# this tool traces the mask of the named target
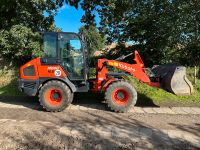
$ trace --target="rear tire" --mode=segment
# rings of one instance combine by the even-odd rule
[[[128,111],[131,107],[135,105],[137,101],[137,93],[134,87],[129,84],[128,82],[122,81],[117,81],[119,82],[115,82],[110,85],[109,86],[106,90],[105,95],[105,100],[107,104],[110,109],[116,112],[124,112]]]
[[[41,105],[46,111],[53,112],[59,112],[63,110],[68,106],[70,105],[73,99],[73,94],[67,85],[60,81],[59,81],[53,80],[55,81],[50,81],[44,84],[40,91],[39,92],[39,101]]]

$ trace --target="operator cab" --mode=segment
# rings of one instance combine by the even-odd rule
[[[87,72],[85,71],[87,70],[85,65],[85,51],[82,45],[84,45],[83,44],[78,35],[79,34],[74,33],[60,32],[44,32],[43,35],[43,39],[44,57],[40,60],[42,60],[41,63],[45,65],[55,64],[59,64],[67,74],[69,79],[72,80],[87,80],[86,77]]]

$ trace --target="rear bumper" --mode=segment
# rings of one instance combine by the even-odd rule
[[[28,95],[31,96],[36,96],[36,95],[38,91],[39,84],[39,80],[27,80],[19,79],[18,82],[18,89],[22,92],[23,92]]]

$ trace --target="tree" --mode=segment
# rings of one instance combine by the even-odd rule
[[[14,25],[22,24],[21,25],[31,28],[34,32],[35,32],[43,30],[46,30],[53,24],[55,12],[57,10],[58,6],[56,3],[50,0],[37,0],[39,1],[33,0],[28,0],[30,1],[24,0],[14,0],[16,1],[10,0],[1,0],[0,3],[0,21],[1,19],[0,25],[0,29],[7,30],[8,28],[8,30]],[[44,12],[48,13],[48,16],[44,16]]]
[[[63,4],[65,1],[65,3],[75,7],[77,9],[78,8],[78,4],[79,4],[81,0],[57,0],[57,2],[61,8]]]
[[[89,52],[92,57],[94,53],[94,52],[98,50],[102,50],[105,46],[105,37],[99,33],[96,27],[94,26],[89,26],[88,28],[86,27],[81,27],[79,30],[79,32],[81,32],[87,40],[87,44],[89,48]]]
[[[17,63],[24,63],[24,59],[26,60],[31,58],[33,51],[38,54],[40,53],[39,32],[44,31],[51,29],[56,29],[54,22],[54,16],[58,7],[57,4],[50,0],[49,1],[41,0],[40,1],[32,0],[26,1],[28,0],[0,0],[0,21],[1,19],[0,26],[0,55],[5,58],[6,58],[10,61],[12,61],[16,64]],[[46,17],[44,14],[45,11],[48,15]]]
[[[8,58],[13,61],[15,62],[19,62],[16,60],[20,60],[23,64],[24,63],[23,59],[24,59],[24,56],[26,56],[26,59],[25,60],[30,59],[32,55],[32,50],[37,50],[38,52],[40,47],[39,38],[39,33],[37,32],[34,33],[30,28],[25,27],[21,25],[13,25],[9,31],[5,30],[6,31],[0,31],[1,37],[0,35],[1,51],[1,55],[2,55],[6,58]]]
[[[0,0],[0,21],[1,19],[0,26],[0,56],[16,63],[24,63],[27,59],[31,59],[32,55],[39,56],[43,54],[40,47],[40,36],[39,32],[48,31],[61,31],[54,24],[54,16],[56,15],[58,8],[62,6],[64,0],[54,0],[56,1],[48,0]],[[76,0],[66,0],[67,4],[71,5],[77,8],[78,6]]]
[[[161,1],[157,0],[131,0],[110,0],[106,1],[102,0],[94,0],[92,1],[84,0],[81,4],[82,8],[85,10],[85,14],[82,18],[82,22],[84,22],[88,25],[95,25],[95,17],[97,13],[101,19],[100,22],[100,31],[106,34],[108,42],[116,41],[121,42],[127,41],[131,41],[138,45],[134,46],[139,49],[145,59],[145,63],[146,63],[150,66],[154,64],[158,64],[172,62],[183,62],[182,59],[185,59],[184,64],[194,65],[190,61],[193,57],[197,58],[195,51],[200,51],[199,43],[199,39],[200,9],[199,0],[171,0],[173,1],[165,0]],[[192,53],[188,51],[184,51],[190,44],[193,48]],[[187,53],[183,58],[183,53]],[[181,46],[183,48],[177,48]]]

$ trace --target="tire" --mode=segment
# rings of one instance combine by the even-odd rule
[[[39,92],[39,100],[40,104],[46,111],[53,112],[59,112],[63,110],[68,106],[70,105],[73,99],[73,94],[67,85],[60,81],[53,80],[55,81],[50,81],[44,84]]]
[[[105,100],[107,104],[108,108],[109,108],[113,111],[118,112],[124,112],[128,111],[131,107],[135,105],[137,101],[137,93],[134,87],[129,84],[128,82],[122,81],[117,81],[119,82],[115,82],[110,85],[109,86],[106,90],[105,95]]]

